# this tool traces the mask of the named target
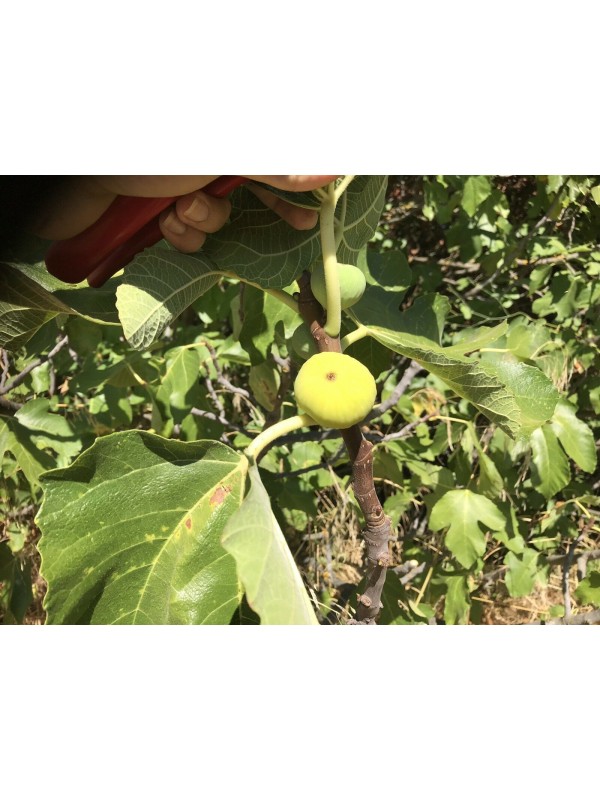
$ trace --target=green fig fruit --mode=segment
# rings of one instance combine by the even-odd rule
[[[302,366],[295,381],[294,388],[297,404],[300,410],[308,414],[321,426],[327,428],[345,429],[362,421],[373,407],[376,396],[376,386],[374,378],[366,367],[356,359],[344,354],[333,352],[323,352],[310,357]]]
[[[308,328],[303,322],[295,330],[291,339],[291,345],[294,352],[300,359],[305,360],[318,352],[315,341]]]
[[[339,263],[337,266],[339,277],[341,297],[341,308],[344,309],[348,308],[355,304],[360,299],[366,288],[366,280],[364,275],[358,267],[348,264]],[[311,289],[315,297],[324,308],[326,308],[326,293],[324,267],[322,263],[315,266],[311,275]]]

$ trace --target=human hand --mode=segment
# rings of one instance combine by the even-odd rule
[[[46,205],[34,226],[34,232],[41,237],[56,240],[69,238],[86,229],[99,218],[118,195],[149,197],[178,197],[175,205],[160,215],[159,222],[162,234],[174,247],[183,252],[195,252],[203,245],[207,235],[220,229],[229,218],[231,207],[230,200],[214,198],[201,190],[218,176],[88,176],[67,179],[57,190]],[[308,230],[317,223],[317,212],[289,204],[261,186],[249,186],[259,199],[293,227],[299,230]],[[293,191],[308,191],[328,183],[337,176],[242,176],[277,188]]]

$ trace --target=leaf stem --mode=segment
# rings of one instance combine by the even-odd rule
[[[245,453],[248,458],[256,459],[262,450],[272,442],[278,438],[302,427],[312,426],[318,424],[307,414],[301,414],[281,421],[271,426],[259,434],[246,449]]]
[[[354,175],[347,175],[334,190],[334,201],[336,204],[339,199],[346,191],[346,190],[355,177]]]
[[[364,326],[360,325],[356,330],[352,331],[340,339],[340,343],[342,351],[343,352],[352,344],[361,339],[366,337],[370,335],[368,328]]]
[[[219,272],[225,277],[235,279],[261,290],[279,300],[291,309],[297,313],[299,313],[299,308],[297,303],[291,295],[282,289],[270,288],[266,288],[256,283],[246,279],[230,271]]]

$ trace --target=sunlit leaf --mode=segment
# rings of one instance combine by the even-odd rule
[[[240,506],[246,471],[246,459],[219,442],[178,442],[137,430],[101,437],[67,469],[53,470],[44,476],[44,501],[37,520],[42,533],[39,549],[42,556],[42,573],[48,584],[45,606],[50,624],[89,622],[103,624],[227,624],[241,599],[234,561],[221,547],[220,540],[229,517]]]
[[[485,176],[471,176],[467,178],[464,187],[461,202],[461,206],[465,211],[469,217],[473,217],[481,204],[491,195],[492,187],[489,179]]]
[[[532,482],[534,487],[547,499],[551,498],[567,485],[570,480],[570,470],[568,460],[559,444],[555,434],[550,426],[545,425],[533,432],[531,437],[532,459]]]
[[[291,552],[272,511],[269,497],[262,483],[257,467],[252,465],[249,470],[250,487],[239,510],[227,522],[222,540],[223,546],[236,560],[238,571],[249,605],[260,616],[262,624],[276,624],[311,625],[318,624],[315,614]]]
[[[560,400],[555,409],[551,422],[551,427],[567,454],[582,470],[591,473],[596,469],[597,461],[597,451],[593,432],[590,427],[576,416],[575,409],[566,400]]]
[[[204,253],[186,255],[161,243],[137,256],[125,269],[123,280],[117,291],[117,307],[125,335],[131,346],[137,349],[147,348],[163,333],[166,326],[199,297],[207,291],[222,277],[213,263]]]
[[[463,566],[469,568],[484,554],[486,545],[484,530],[501,530],[507,525],[504,516],[490,500],[467,489],[458,489],[447,492],[434,506],[431,512],[429,523],[431,530],[436,531],[448,528],[445,538],[446,546]]]

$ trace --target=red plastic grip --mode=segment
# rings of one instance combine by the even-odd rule
[[[46,267],[51,274],[65,282],[77,283],[87,278],[90,286],[99,287],[134,258],[137,253],[163,239],[158,222],[159,215],[176,201],[177,197],[159,198],[150,198],[118,196],[102,216],[92,225],[74,237],[52,243],[46,254]],[[239,176],[221,176],[203,188],[204,192],[216,198],[225,197],[235,188],[248,180]]]

